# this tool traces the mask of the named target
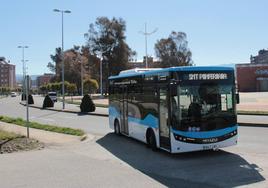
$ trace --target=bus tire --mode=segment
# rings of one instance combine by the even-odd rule
[[[114,132],[116,135],[120,135],[120,125],[118,120],[116,119],[114,123]]]
[[[154,151],[156,151],[157,150],[156,141],[155,135],[152,129],[149,129],[147,132],[147,143],[150,148]]]

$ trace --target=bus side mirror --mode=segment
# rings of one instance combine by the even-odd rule
[[[236,95],[236,104],[239,104],[240,102],[240,97],[238,93]]]

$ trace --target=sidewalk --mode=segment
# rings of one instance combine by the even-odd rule
[[[255,111],[259,111],[268,112],[268,92],[260,92],[242,93],[241,91],[240,96],[240,104],[237,105],[237,110],[240,111],[250,111],[254,112]]]

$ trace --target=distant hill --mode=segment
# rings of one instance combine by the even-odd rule
[[[42,76],[40,75],[32,75],[30,76],[32,80],[36,80],[38,76]]]
[[[23,77],[24,76],[20,74],[16,74],[16,80],[18,83],[22,82]],[[36,80],[38,76],[41,76],[39,75],[30,75],[31,79],[32,80]]]

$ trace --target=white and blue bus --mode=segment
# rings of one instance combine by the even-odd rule
[[[122,134],[139,140],[147,144],[153,149],[160,148],[172,153],[176,153],[203,150],[208,150],[221,148],[237,144],[237,123],[236,104],[239,101],[239,97],[236,93],[234,69],[226,67],[171,67],[173,68],[153,69],[135,69],[123,71],[118,75],[109,77],[109,124],[116,134]]]

